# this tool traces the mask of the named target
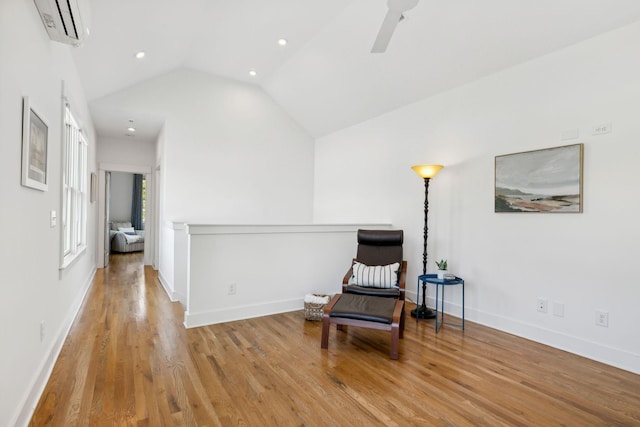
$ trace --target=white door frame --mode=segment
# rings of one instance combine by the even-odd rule
[[[104,188],[105,194],[105,206],[102,211],[105,216],[105,223],[102,232],[104,240],[103,248],[104,250],[104,267],[108,266],[110,259],[110,231],[109,227],[106,223],[111,221],[110,214],[110,205],[111,183],[111,173],[106,171],[105,172],[105,184]]]

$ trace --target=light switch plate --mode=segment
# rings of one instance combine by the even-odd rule
[[[553,304],[553,314],[558,317],[564,317],[564,304],[560,302],[554,301]]]
[[[51,210],[50,213],[50,227],[52,228],[56,227],[57,223],[57,214],[55,210]]]

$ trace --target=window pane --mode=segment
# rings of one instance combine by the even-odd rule
[[[87,205],[88,201],[87,186],[87,142],[67,106],[65,113],[65,147],[63,165],[64,169],[62,186],[63,198],[62,232],[63,236],[63,254],[64,262],[76,256],[86,243]]]

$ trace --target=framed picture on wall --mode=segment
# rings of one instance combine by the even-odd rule
[[[534,212],[557,213],[582,213],[583,207],[583,144],[571,145],[497,156],[495,158],[495,212]]]
[[[92,172],[90,175],[90,202],[93,203],[96,201],[97,195],[97,184],[98,186],[97,179],[97,174]]]
[[[28,187],[43,191],[48,191],[48,186],[47,174],[48,170],[48,127],[42,116],[35,112],[31,107],[29,102],[29,98],[25,96],[23,99],[23,123],[22,146],[22,185]]]

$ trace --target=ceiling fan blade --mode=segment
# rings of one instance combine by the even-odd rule
[[[385,52],[396,27],[400,21],[404,18],[403,14],[404,12],[413,8],[417,5],[419,0],[388,0],[387,5],[389,9],[380,29],[371,51],[373,53],[381,53]]]
[[[389,9],[380,29],[371,51],[373,53],[382,53],[386,51],[388,45],[397,25],[402,17],[402,12],[395,10]]]

